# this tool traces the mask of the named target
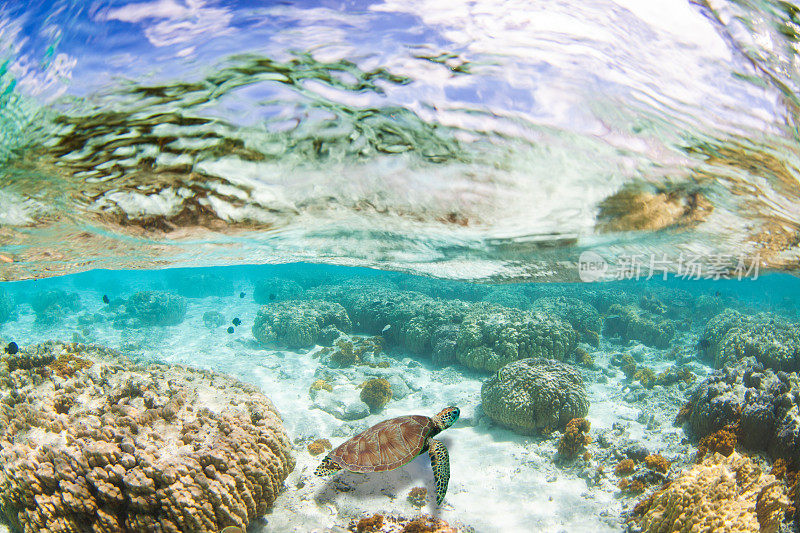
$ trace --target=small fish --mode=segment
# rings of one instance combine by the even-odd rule
[[[240,292],[239,297],[241,298],[245,298],[245,292]]]
[[[276,294],[272,293],[270,294],[269,295],[269,299],[270,301],[274,301],[276,298]]]
[[[12,355],[16,354],[19,350],[18,345],[14,342],[12,341],[6,346],[5,351],[7,354]]]
[[[381,333],[384,333],[390,329],[391,329],[391,325],[389,324],[387,324],[381,331]]]
[[[109,304],[110,302],[110,300],[108,296],[107,295],[103,295],[102,300],[105,304]]]
[[[237,317],[232,320],[233,325],[237,326],[241,324],[241,320]]]
[[[230,334],[234,333],[234,328],[233,326],[229,326],[227,329],[227,332]]]

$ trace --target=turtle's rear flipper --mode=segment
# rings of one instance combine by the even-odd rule
[[[437,505],[440,505],[444,498],[447,490],[450,475],[449,462],[449,454],[444,444],[440,441],[430,438],[428,451],[431,461],[434,477],[436,492],[436,499]]]
[[[341,470],[341,466],[337,462],[332,460],[328,457],[325,457],[322,462],[317,468],[314,473],[318,476],[325,476],[330,475],[337,472]]]

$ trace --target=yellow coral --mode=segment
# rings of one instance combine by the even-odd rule
[[[426,503],[427,497],[427,489],[423,487],[414,487],[410,492],[407,498],[410,503],[416,507],[422,507]]]
[[[638,380],[645,388],[651,388],[655,385],[657,380],[656,376],[652,370],[648,368],[644,367],[639,369],[634,373],[633,378],[634,380]]]
[[[568,459],[574,458],[575,456],[584,451],[585,446],[591,442],[591,437],[587,434],[590,428],[590,422],[584,418],[573,418],[567,425],[564,433],[559,442],[558,449],[560,455]]]
[[[632,459],[624,459],[618,463],[615,467],[614,471],[617,476],[623,476],[628,475],[635,470],[635,465]]]
[[[48,365],[51,370],[56,374],[62,377],[70,377],[79,371],[93,366],[93,362],[89,360],[79,357],[71,352],[60,354],[53,362]]]
[[[665,459],[664,457],[659,454],[651,454],[645,457],[645,464],[649,469],[657,471],[662,473],[666,473],[670,467],[670,462]]]
[[[320,390],[333,391],[332,386],[326,381],[322,379],[318,379],[314,381],[309,389],[309,394],[313,396],[314,393]]]
[[[373,378],[361,384],[362,389],[360,395],[361,400],[369,406],[371,411],[380,411],[392,397],[391,385],[385,378]]]
[[[636,506],[635,517],[644,533],[689,533],[705,531],[714,531],[734,533],[762,533],[775,532],[783,512],[789,505],[783,491],[783,485],[776,481],[775,477],[762,471],[758,465],[746,456],[733,452],[727,457],[717,453],[706,458],[703,462],[683,471],[676,480]]]
[[[317,439],[307,445],[308,452],[312,455],[316,456],[323,452],[332,448],[331,442],[327,439]]]

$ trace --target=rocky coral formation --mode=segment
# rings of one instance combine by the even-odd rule
[[[256,282],[254,287],[253,298],[256,303],[262,304],[266,304],[279,301],[292,300],[300,298],[304,290],[302,286],[295,281],[282,278],[268,278]]]
[[[0,324],[9,321],[14,318],[16,310],[16,302],[12,295],[7,291],[1,288],[0,289]]]
[[[637,505],[634,512],[634,518],[644,533],[687,533],[697,531],[715,531],[735,533],[775,533],[779,530],[784,511],[789,503],[782,484],[771,475],[766,473],[748,457],[733,453],[728,457],[718,454],[710,456],[700,464],[683,471],[678,478]]]
[[[217,373],[160,365],[137,367],[115,352],[100,347],[50,342],[26,349],[12,366],[7,358],[0,362],[0,388],[3,398],[0,409],[0,509],[14,530],[28,532],[50,531],[137,532],[194,532],[219,531],[229,525],[245,529],[250,521],[264,515],[272,505],[294,463],[280,417],[269,400],[254,388]],[[60,359],[82,359],[90,363],[63,377],[46,366]]]
[[[118,327],[168,326],[180,324],[184,319],[187,307],[185,299],[180,296],[165,292],[152,290],[137,292],[128,299],[125,305],[125,315],[122,325],[118,323]]]
[[[429,515],[420,515],[413,518],[409,518],[398,516],[374,514],[375,515],[357,520],[353,520],[349,526],[348,530],[355,533],[459,533],[460,529],[452,526],[443,520]]]
[[[580,374],[568,365],[554,360],[538,358],[517,360],[503,367],[483,384],[481,390],[481,399],[484,412],[493,420],[520,433],[529,434],[538,430],[546,432],[558,429],[564,429],[571,419],[584,417],[588,411],[589,404]]]
[[[608,311],[604,323],[604,333],[609,336],[618,336],[626,341],[635,340],[652,347],[662,349],[668,347],[675,333],[675,327],[672,321],[641,309],[633,305],[627,305],[613,304]]]
[[[545,297],[537,299],[533,305],[533,309],[542,311],[548,314],[557,316],[569,322],[580,336],[581,340],[595,347],[599,346],[599,338],[602,326],[599,312],[594,307],[575,297],[558,296],[560,297]]]
[[[385,406],[392,397],[392,392],[390,383],[384,378],[371,378],[360,385],[361,390],[360,397],[363,402],[369,406],[371,412],[378,412]]]
[[[729,309],[710,320],[707,324],[699,344],[701,354],[718,369],[729,363],[734,363],[744,358],[752,357],[764,365],[776,370],[795,371],[800,370],[800,324],[792,323],[781,317],[770,313],[761,313],[751,317]]]
[[[671,465],[671,463],[659,454],[650,454],[646,456],[644,461],[646,466],[650,469],[664,474],[668,472]]]
[[[474,309],[465,316],[459,327],[455,350],[457,359],[462,365],[479,370],[494,371],[513,361],[532,357],[565,360],[573,353],[577,345],[577,335],[574,329],[566,322],[556,317],[550,317],[543,314],[482,304],[476,304]]]
[[[307,449],[310,454],[315,456],[320,454],[327,450],[331,450],[332,446],[329,440],[324,438],[320,439],[317,439],[307,444]]]
[[[572,459],[585,451],[585,447],[591,442],[591,438],[588,434],[590,427],[590,422],[584,418],[576,418],[568,422],[564,433],[559,441],[558,448],[558,452],[561,457],[565,459]]]
[[[257,314],[252,330],[254,337],[263,344],[285,346],[291,348],[309,348],[316,344],[322,330],[331,325],[343,332],[348,332],[351,328],[351,322],[345,309],[339,304],[325,301],[313,300],[289,300],[266,305],[261,307]]]
[[[223,297],[227,297],[232,295],[234,291],[233,281],[229,278],[208,272],[181,269],[172,273],[168,279],[168,288],[181,296],[188,298]]]
[[[325,348],[319,352],[319,356],[323,358],[328,366],[335,368],[344,368],[364,364],[368,365],[373,364],[373,360],[381,354],[383,341],[382,337],[378,336],[368,337],[352,335],[342,335],[335,342],[333,347]]]
[[[36,316],[36,322],[43,324],[54,324],[61,321],[64,317],[77,311],[81,308],[80,298],[78,294],[74,293],[69,293],[59,289],[38,292],[32,299],[30,303],[33,310]]]
[[[716,371],[694,389],[689,404],[690,413],[688,419],[693,434],[700,438],[728,428],[738,428],[740,443],[747,449],[769,452],[775,458],[800,461],[800,377],[795,373],[776,372],[753,361],[741,363],[735,367],[729,366]]]

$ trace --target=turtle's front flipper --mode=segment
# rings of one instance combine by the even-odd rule
[[[449,462],[449,455],[444,443],[438,440],[430,439],[428,449],[434,476],[436,492],[436,499],[437,505],[440,505],[445,496],[447,489],[450,475]]]
[[[335,461],[331,460],[329,456],[326,456],[321,463],[317,468],[314,473],[318,476],[325,476],[330,475],[341,470],[341,466]]]

